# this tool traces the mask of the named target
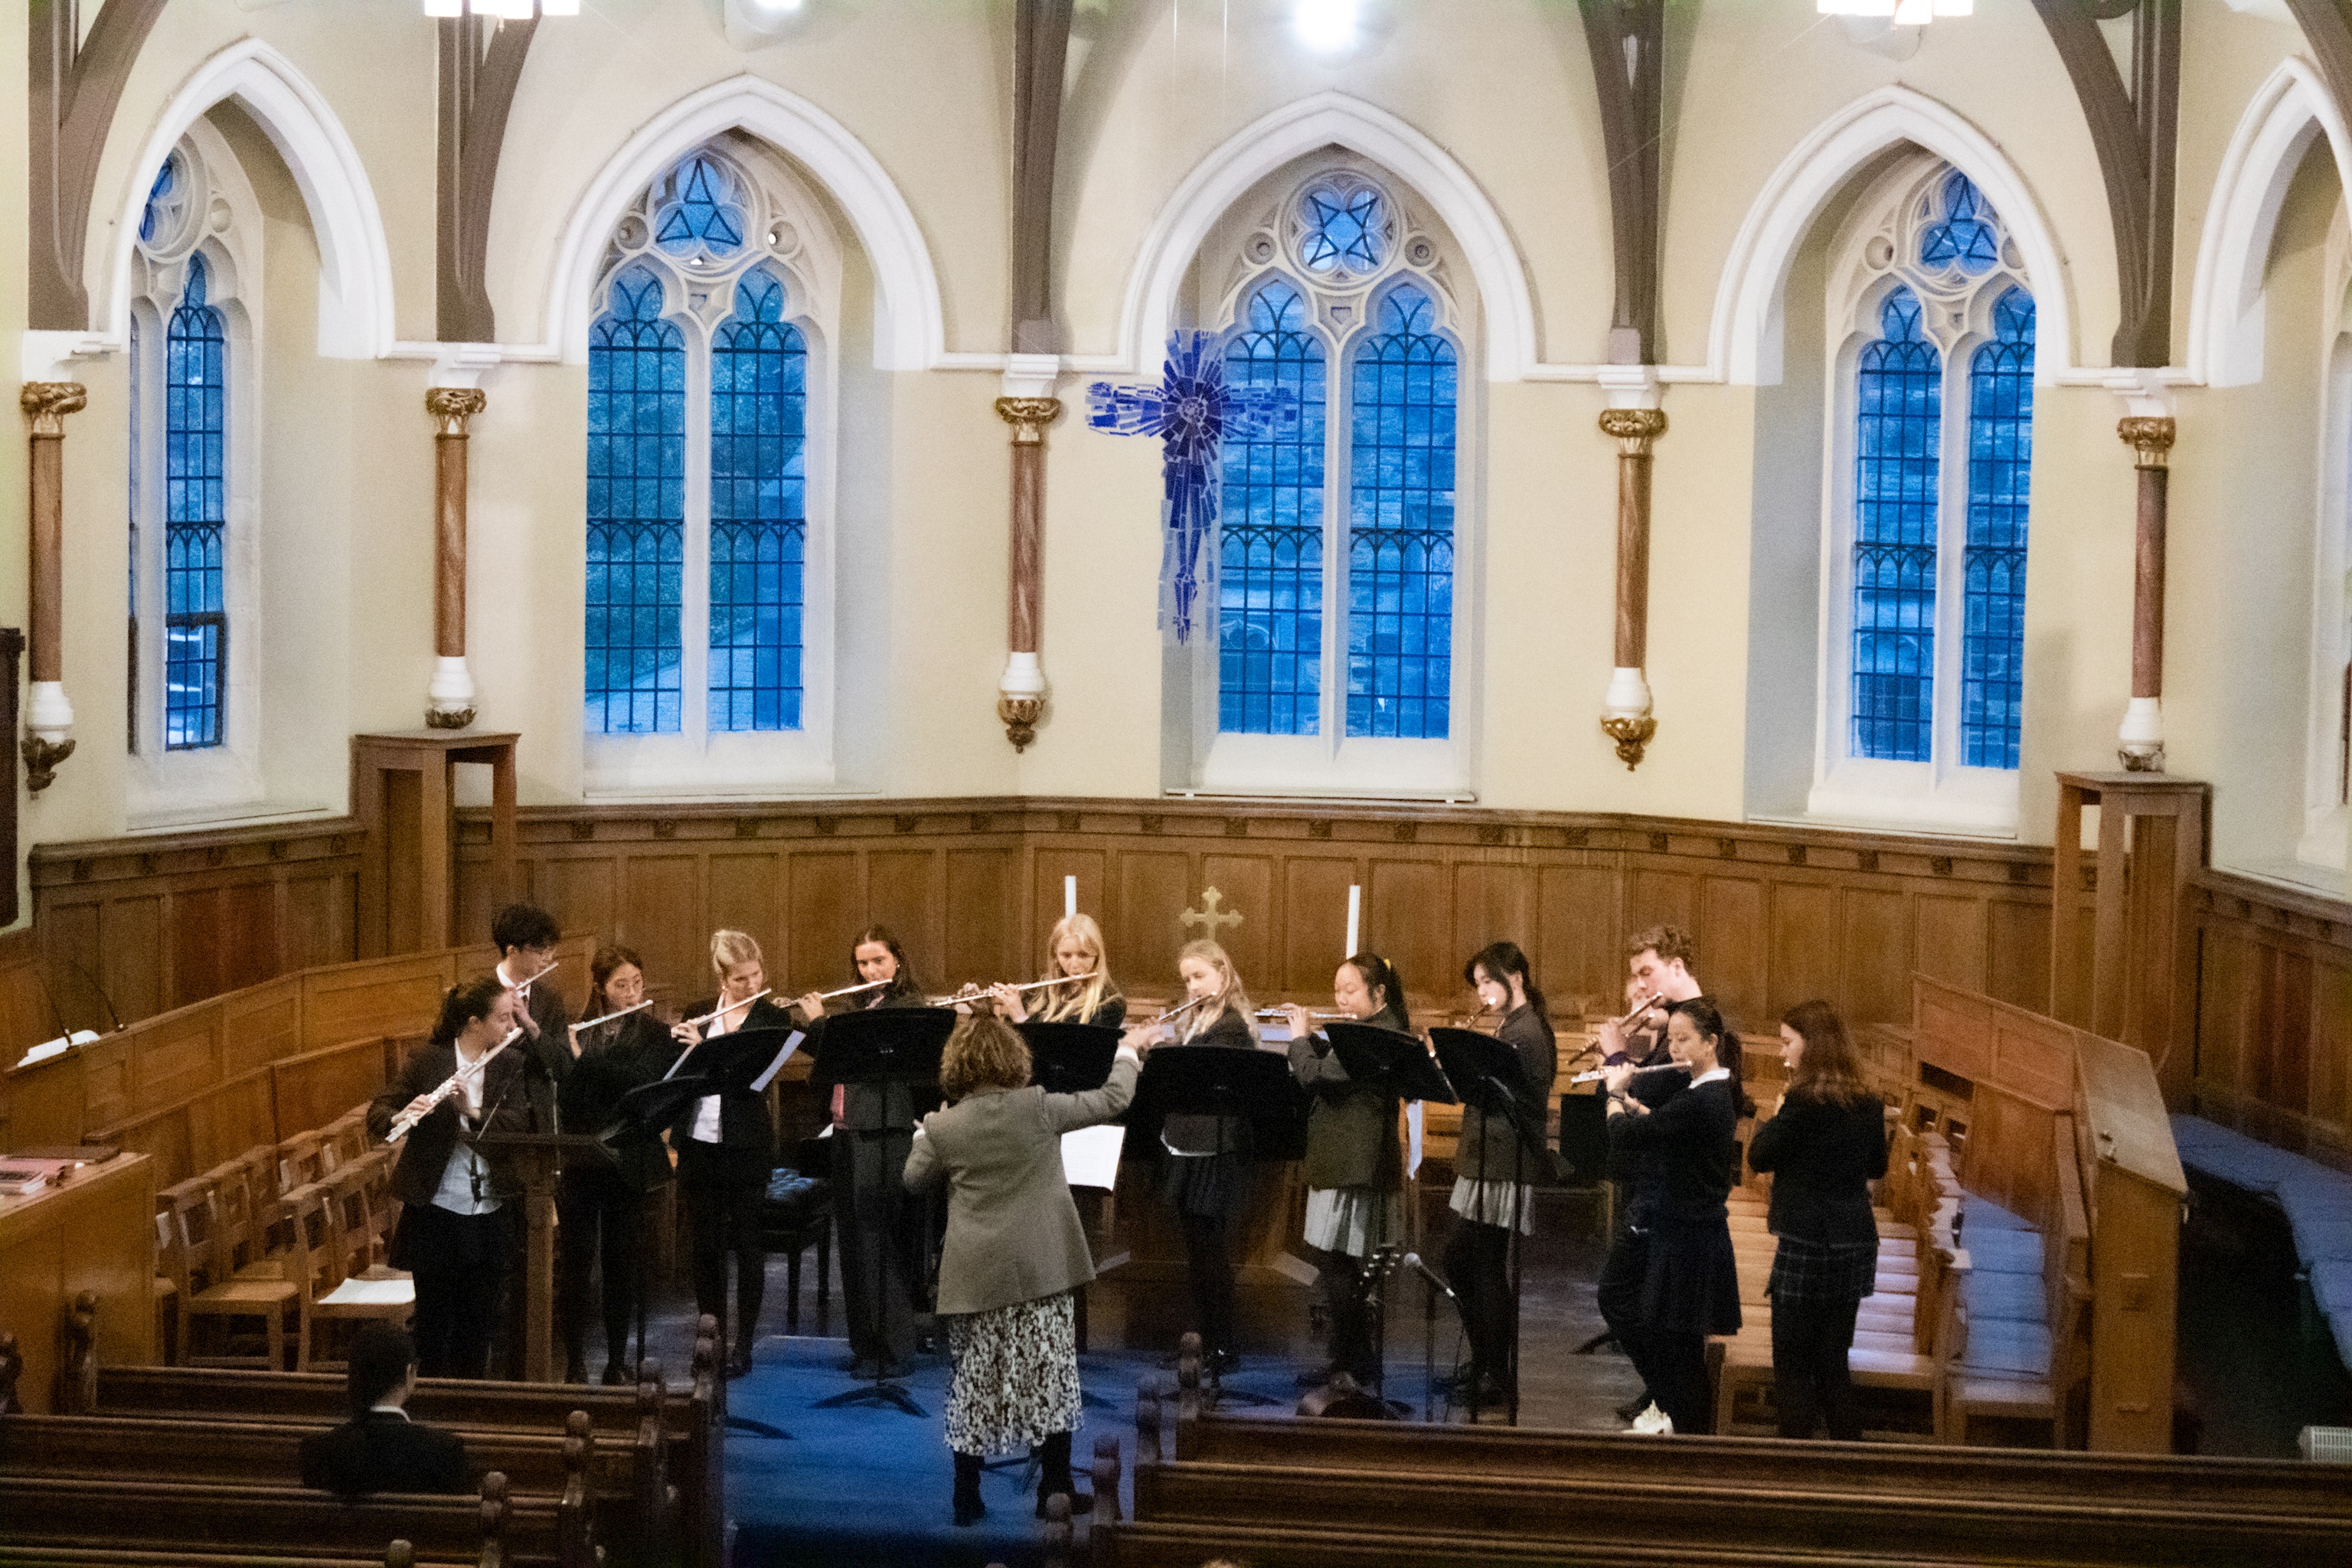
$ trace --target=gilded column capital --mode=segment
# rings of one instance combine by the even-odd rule
[[[1045,428],[1058,417],[1062,407],[1060,400],[1051,397],[1022,397],[1002,396],[994,400],[994,408],[998,416],[1013,426],[1013,441],[1015,446],[1043,445]]]
[[[19,405],[31,423],[32,437],[63,437],[63,416],[82,410],[87,405],[87,388],[81,384],[70,382],[33,382],[23,384]]]
[[[478,388],[436,386],[426,389],[425,403],[427,413],[436,423],[436,436],[464,437],[469,436],[468,422],[470,417],[483,411],[487,405],[486,395]]]
[[[1667,429],[1668,420],[1664,410],[1654,408],[1609,408],[1599,415],[1599,426],[1602,433],[1617,440],[1621,456],[1637,457],[1649,455],[1653,442]]]
[[[2118,438],[2134,448],[2137,468],[2161,469],[2168,467],[2168,453],[2177,439],[2177,421],[2171,416],[2129,416],[2119,420],[2117,429]]]

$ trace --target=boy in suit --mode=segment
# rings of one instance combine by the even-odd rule
[[[473,1490],[475,1483],[461,1438],[453,1434],[412,1423],[404,1407],[416,1387],[416,1355],[410,1335],[391,1324],[376,1322],[360,1328],[351,1347],[348,1373],[352,1418],[339,1427],[304,1438],[299,1450],[303,1485],[352,1498],[378,1492],[462,1494]]]

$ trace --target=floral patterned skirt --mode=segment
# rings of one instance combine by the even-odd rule
[[[952,1315],[947,1319],[953,1373],[944,1419],[948,1444],[957,1453],[990,1457],[1025,1452],[1055,1433],[1077,1431],[1084,1422],[1076,1363],[1073,1295],[1066,1292],[975,1313]]]

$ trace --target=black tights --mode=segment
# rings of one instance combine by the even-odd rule
[[[1862,1436],[1862,1423],[1847,1365],[1860,1303],[1856,1300],[1774,1300],[1771,1329],[1777,1415],[1780,1436],[1798,1438],[1811,1437],[1817,1417],[1824,1419],[1832,1438],[1858,1442]]]
[[[1180,1215],[1188,1258],[1188,1270],[1204,1353],[1234,1352],[1234,1277],[1227,1245],[1227,1225],[1223,1216],[1187,1215]]]
[[[1712,1402],[1706,1363],[1706,1335],[1697,1331],[1655,1331],[1649,1333],[1650,1388],[1657,1406],[1671,1419],[1677,1435],[1706,1435],[1712,1431]]]
[[[608,1365],[629,1367],[628,1346],[642,1265],[638,1249],[643,1197],[605,1171],[567,1171],[559,1190],[558,1304],[559,1329],[569,1365],[584,1365],[591,1307],[591,1271],[602,1258],[601,1302]]]
[[[1332,1364],[1352,1375],[1360,1385],[1378,1382],[1381,1372],[1380,1359],[1371,1331],[1370,1312],[1362,1294],[1362,1266],[1355,1257],[1341,1251],[1318,1249],[1318,1287],[1329,1326],[1328,1349]]]
[[[1508,1276],[1509,1228],[1457,1217],[1444,1250],[1446,1279],[1455,1296],[1475,1364],[1481,1373],[1499,1380],[1509,1376],[1515,1312]]]

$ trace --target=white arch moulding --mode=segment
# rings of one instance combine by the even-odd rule
[[[2315,136],[2326,136],[2343,188],[2352,192],[2352,138],[2314,68],[2297,57],[2285,58],[2251,99],[2224,155],[2203,225],[2193,282],[2187,340],[2187,366],[2192,380],[2214,386],[2249,385],[2263,376],[2267,265],[2280,212],[2290,185]]]
[[[770,81],[745,74],[696,90],[642,124],[596,174],[576,202],[560,240],[547,304],[543,352],[576,363],[586,360],[590,300],[611,232],[631,204],[671,162],[719,133],[737,130],[769,142],[802,163],[844,208],[876,275],[875,365],[884,371],[924,370],[940,363],[944,356],[943,310],[936,272],[913,211],[877,159],[844,125],[813,104]]]
[[[1811,132],[1776,169],[1741,225],[1726,264],[1711,322],[1708,364],[1711,378],[1740,384],[1777,384],[1781,375],[1781,293],[1792,258],[1823,205],[1855,171],[1891,147],[1911,142],[1938,156],[1969,176],[1999,209],[2019,244],[2034,293],[2038,320],[2035,380],[2045,384],[2067,375],[2077,364],[2071,282],[2063,252],[2025,180],[1995,142],[1950,108],[1913,89],[1890,85],[1856,99]]]
[[[132,165],[131,181],[110,208],[114,230],[104,279],[104,309],[95,315],[117,346],[128,339],[131,262],[146,198],[165,159],[194,121],[220,101],[233,99],[254,118],[286,164],[303,198],[320,252],[318,353],[328,358],[381,358],[393,348],[394,318],[391,260],[381,214],[358,152],[322,95],[285,56],[257,39],[247,37],[201,63],[165,104]]]
[[[1519,381],[1538,363],[1535,310],[1524,265],[1496,207],[1461,164],[1427,135],[1383,109],[1334,89],[1284,105],[1235,133],[1198,164],[1178,186],[1144,237],[1122,308],[1116,365],[1087,366],[1142,374],[1157,363],[1160,343],[1171,321],[1185,271],[1214,223],[1255,184],[1289,162],[1326,145],[1338,144],[1371,160],[1409,185],[1433,208],[1468,259],[1486,322],[1486,371],[1488,381]]]

